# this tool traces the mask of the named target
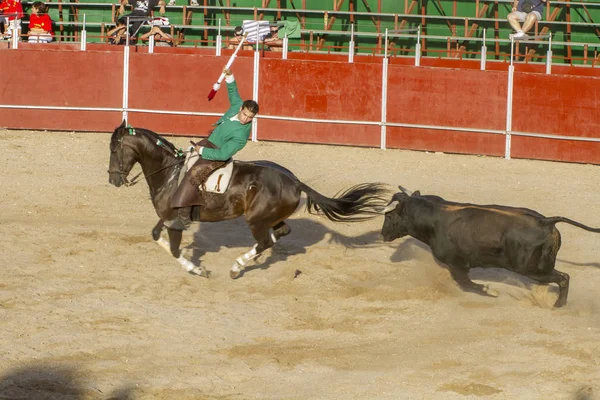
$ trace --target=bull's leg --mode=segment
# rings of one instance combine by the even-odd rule
[[[496,291],[489,289],[488,285],[478,284],[472,281],[469,277],[469,268],[454,267],[450,266],[450,272],[453,278],[459,285],[463,291],[465,291],[491,297],[498,297],[498,293]]]
[[[250,251],[237,258],[230,271],[230,277],[233,279],[240,277],[243,269],[247,263],[258,258],[266,250],[272,247],[279,238],[289,233],[291,230],[283,222],[275,226],[275,231],[273,234],[269,234],[269,226],[264,224],[257,226],[251,226],[252,233],[257,242]]]
[[[540,274],[530,273],[526,274],[526,276],[541,283],[547,284],[552,283],[556,283],[559,287],[559,296],[557,300],[553,306],[557,308],[564,306],[566,304],[568,295],[570,278],[568,274],[558,271],[553,269],[550,274]]]
[[[160,237],[160,234],[162,230],[164,227],[164,220],[160,218],[158,222],[152,230],[152,236],[153,240],[157,241]]]

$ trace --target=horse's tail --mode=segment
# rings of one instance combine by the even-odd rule
[[[388,191],[383,184],[375,183],[365,183],[356,185],[338,193],[333,199],[322,195],[302,182],[297,181],[300,190],[306,193],[307,197],[307,211],[312,214],[323,214],[330,220],[336,222],[346,221],[347,222],[354,222],[366,220],[381,215],[380,211],[387,204],[388,200],[385,196]]]

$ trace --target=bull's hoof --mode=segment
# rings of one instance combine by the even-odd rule
[[[566,300],[563,300],[559,298],[555,303],[554,306],[554,308],[560,308],[566,305]]]
[[[494,297],[499,297],[499,292],[493,289],[490,289],[488,285],[484,285],[483,291],[484,291],[487,296]]]

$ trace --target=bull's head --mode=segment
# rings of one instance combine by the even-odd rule
[[[398,188],[403,192],[395,193],[390,202],[382,211],[385,216],[384,223],[382,228],[381,237],[386,242],[395,240],[395,239],[403,237],[409,234],[406,221],[406,217],[403,213],[406,202],[410,197],[419,196],[421,192],[417,191],[412,193],[401,186]]]

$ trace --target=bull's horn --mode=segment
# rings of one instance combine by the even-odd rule
[[[382,209],[381,213],[384,214],[388,213],[389,212],[394,210],[399,203],[399,201],[392,201],[390,204],[383,209]]]
[[[398,186],[400,190],[406,194],[410,197],[412,194],[412,192],[411,192],[405,188],[401,186]]]

